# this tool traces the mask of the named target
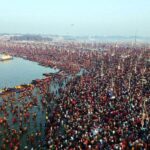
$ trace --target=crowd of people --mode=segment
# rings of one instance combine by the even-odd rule
[[[129,50],[128,54],[124,51],[117,51],[113,53],[102,54],[102,58],[100,60],[96,60],[86,74],[79,77],[76,77],[68,83],[65,89],[60,91],[60,97],[55,99],[58,104],[54,111],[53,115],[48,118],[46,133],[47,135],[47,149],[90,149],[94,150],[99,149],[103,150],[108,149],[112,150],[141,149],[150,149],[150,132],[149,128],[150,102],[149,96],[150,96],[149,67],[146,61],[149,54],[149,50],[138,49],[136,50]]]
[[[25,134],[25,140],[27,140],[27,145],[25,145],[24,149],[67,149],[72,150],[76,149],[97,150],[115,150],[126,150],[131,149],[148,150],[150,147],[150,132],[149,128],[150,120],[150,80],[149,78],[150,74],[149,61],[150,51],[149,47],[145,47],[141,46],[133,47],[129,45],[103,44],[98,44],[92,45],[88,44],[68,43],[70,44],[36,46],[31,44],[21,45],[20,43],[17,45],[2,45],[0,49],[5,49],[5,51],[12,55],[25,58],[34,61],[36,61],[46,66],[56,67],[64,71],[65,73],[58,76],[54,76],[53,81],[54,82],[44,83],[38,87],[39,91],[35,95],[34,91],[25,92],[23,99],[8,97],[8,99],[3,98],[3,103],[0,109],[0,113],[4,113],[2,124],[0,124],[0,132],[5,135],[2,141],[2,149],[5,149],[9,142],[9,148],[20,149],[19,140],[21,136]],[[31,111],[28,111],[37,105],[38,113],[45,113],[39,116],[45,116],[45,121],[40,118],[41,123],[39,123],[41,128],[36,128],[34,133],[27,133],[31,120],[36,120],[38,114]],[[55,88],[55,82],[59,88],[51,94],[48,85],[53,83]],[[7,123],[8,113],[7,108],[9,108],[11,115],[13,115],[12,123]],[[10,127],[17,123],[19,126],[19,130],[15,130]],[[85,70],[82,74],[78,75],[77,74],[83,67]],[[37,94],[42,94],[42,95],[39,102]],[[19,102],[24,104],[15,107],[14,102],[18,105]],[[63,81],[67,81],[65,87]],[[66,79],[71,76],[68,81]]]
[[[45,80],[34,85],[28,89],[22,91],[14,92],[16,91],[10,92],[4,93],[4,94],[0,96],[0,148],[1,150],[5,150],[9,149],[11,150],[26,149],[32,149],[36,147],[40,149],[41,146],[43,145],[44,141],[45,132],[44,131],[46,119],[46,104],[47,100],[46,99],[49,92],[49,86],[51,81],[50,79],[45,81],[44,83]]]
[[[12,42],[8,43],[0,43],[0,52],[5,52],[10,54],[10,55],[19,57],[33,61],[35,61],[39,63],[40,65],[47,66],[55,68],[59,68],[60,70],[64,70],[68,73],[75,73],[79,71],[80,71],[81,66],[88,67],[90,67],[89,61],[88,61],[90,56],[91,58],[93,54],[93,51],[89,51],[88,53],[80,47],[82,46],[77,45],[74,43],[68,43],[58,45],[58,43],[51,44],[31,43],[21,43]],[[86,47],[83,49],[86,49],[87,46],[83,46]]]

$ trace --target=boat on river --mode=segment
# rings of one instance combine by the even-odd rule
[[[13,59],[13,57],[7,54],[2,54],[0,57],[0,61],[4,61]]]

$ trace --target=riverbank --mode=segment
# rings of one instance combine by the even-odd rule
[[[16,90],[16,91],[20,89],[26,87],[24,86],[23,87],[21,86],[19,88],[19,85],[26,85],[26,86],[30,84],[32,81],[33,80],[40,79],[41,81],[45,78],[43,75],[43,73],[58,73],[59,71],[59,69],[56,69],[48,67],[44,67],[39,65],[35,62],[30,61],[22,59],[23,58],[17,58],[15,56],[13,60],[6,61],[4,62],[0,62],[1,73],[0,76],[0,89],[1,89],[0,93],[4,92],[8,91],[7,92],[12,90],[12,91]],[[8,88],[5,88],[6,87]]]

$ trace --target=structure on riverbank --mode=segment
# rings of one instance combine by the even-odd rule
[[[13,57],[7,54],[2,54],[0,57],[0,61],[10,60],[14,58]]]

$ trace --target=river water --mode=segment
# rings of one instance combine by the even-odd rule
[[[27,84],[31,82],[32,80],[36,79],[40,79],[44,77],[43,74],[44,73],[54,73],[58,71],[57,69],[49,68],[51,67],[46,67],[38,65],[38,63],[27,60],[20,58],[15,57],[11,60],[4,61],[0,61],[0,89],[7,87],[13,87],[17,85],[23,84]],[[1,57],[1,53],[0,55]]]

